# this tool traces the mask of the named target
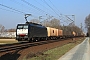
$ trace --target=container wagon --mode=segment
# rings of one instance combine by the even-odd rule
[[[47,33],[48,39],[57,39],[58,37],[58,29],[49,27],[45,27],[47,28]]]
[[[59,38],[63,38],[63,30],[58,29],[58,36]]]

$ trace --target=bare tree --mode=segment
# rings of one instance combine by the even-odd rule
[[[87,32],[89,33],[90,36],[90,13],[85,19],[85,27],[87,28]]]
[[[2,25],[0,23],[0,33],[1,31]]]
[[[45,20],[41,22],[42,25],[48,27],[50,27],[50,21],[46,20]]]
[[[60,28],[60,20],[54,18],[54,19],[47,21],[49,20],[45,20],[42,22],[42,26],[43,25],[47,27]]]
[[[35,23],[39,23],[41,22],[37,19],[33,19],[29,21]]]
[[[50,22],[51,27],[58,28],[60,28],[60,20],[54,18],[54,20],[53,18]]]
[[[90,13],[85,19],[85,26],[86,28],[90,27]]]
[[[69,34],[73,32],[74,31],[77,35],[81,35],[83,33],[82,29],[77,26],[73,25],[74,24],[70,24],[67,26],[63,26],[65,25],[61,26],[61,28],[65,33],[69,33]]]
[[[2,34],[5,30],[5,27],[4,26],[0,24],[0,31]]]
[[[1,32],[2,34],[5,30],[5,27],[3,26],[2,25]]]
[[[16,29],[12,28],[13,29],[8,29],[7,32],[16,32]]]

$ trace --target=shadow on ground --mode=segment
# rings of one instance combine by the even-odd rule
[[[0,60],[18,60],[18,59],[20,55],[20,53],[19,55],[17,50],[16,52],[12,53],[8,53],[4,55],[3,54],[0,58]]]

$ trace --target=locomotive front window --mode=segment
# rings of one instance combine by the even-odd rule
[[[28,26],[23,26],[24,29],[28,29]]]
[[[28,29],[28,25],[20,25],[16,27],[19,29]]]
[[[17,26],[18,29],[22,29],[24,27],[22,26]]]

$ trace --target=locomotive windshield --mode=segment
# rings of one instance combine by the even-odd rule
[[[19,25],[18,24],[17,29],[28,29],[28,25]]]

